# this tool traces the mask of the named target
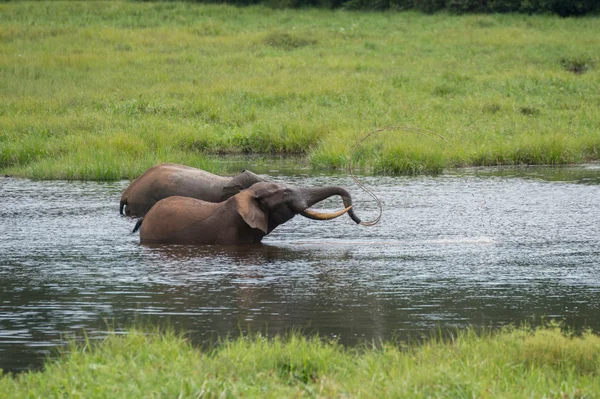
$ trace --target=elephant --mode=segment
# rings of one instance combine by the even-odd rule
[[[212,203],[188,197],[174,196],[160,200],[145,216],[138,221],[132,232],[140,231],[140,243],[145,244],[185,244],[206,245],[213,244],[234,245],[258,243],[278,226],[290,220],[297,214],[316,220],[326,220],[335,218],[347,213],[358,225],[362,221],[353,213],[351,196],[344,188],[335,186],[314,188],[307,188],[271,182],[259,182],[220,203]],[[309,207],[334,195],[341,196],[345,209],[331,213],[322,213],[310,210]]]
[[[220,202],[257,182],[267,181],[246,169],[232,178],[215,175],[199,169],[177,164],[163,163],[149,169],[131,183],[123,193],[120,202],[120,215],[140,217],[146,214],[157,201],[172,196],[190,197],[210,202]]]

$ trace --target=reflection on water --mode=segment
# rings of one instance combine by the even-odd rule
[[[226,334],[259,329],[275,335],[293,328],[338,337],[348,345],[364,340],[425,335],[433,329],[521,322],[539,316],[563,319],[575,327],[587,325],[599,330],[600,269],[598,260],[600,239],[598,167],[562,169],[477,170],[434,177],[363,177],[363,181],[380,196],[384,205],[383,222],[372,228],[358,226],[346,217],[324,222],[297,218],[273,231],[261,246],[237,247],[139,246],[137,234],[129,234],[136,221],[118,216],[119,196],[128,183],[39,182],[0,178],[0,365],[6,371],[39,366],[41,356],[58,343],[62,333],[87,331],[91,335],[101,335],[109,323],[120,327],[140,322],[169,323],[187,330],[198,344]],[[377,206],[344,175],[283,175],[271,165],[268,178],[300,185],[343,185],[354,194],[356,211],[364,220],[376,216]],[[341,207],[339,200],[331,199],[321,205],[329,210]]]

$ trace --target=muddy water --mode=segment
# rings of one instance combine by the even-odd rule
[[[385,207],[382,222],[374,227],[356,226],[348,217],[322,222],[297,217],[274,231],[261,246],[244,248],[200,247],[147,247],[138,245],[138,236],[130,234],[135,221],[118,216],[119,196],[128,183],[40,182],[0,177],[0,368],[13,371],[39,366],[44,355],[61,342],[61,335],[86,331],[93,337],[102,336],[110,324],[117,329],[137,323],[168,323],[185,328],[197,343],[204,343],[231,332],[264,330],[273,335],[293,328],[339,338],[345,345],[372,339],[418,337],[438,328],[451,329],[468,325],[496,326],[544,317],[562,320],[575,327],[589,326],[600,331],[600,168],[592,166],[566,169],[480,170],[433,177],[363,177],[363,181],[379,195]],[[344,175],[286,174],[276,168],[261,170],[270,179],[308,186],[343,185],[353,192],[357,214],[366,220],[376,216],[376,205]],[[342,204],[331,199],[320,206],[331,211]]]

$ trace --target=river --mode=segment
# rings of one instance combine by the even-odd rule
[[[101,338],[111,329],[118,332],[134,325],[168,324],[186,331],[196,344],[213,342],[219,337],[260,330],[272,335],[292,330],[336,338],[346,345],[375,340],[416,338],[467,326],[497,326],[555,319],[575,328],[600,329],[600,166],[596,165],[561,168],[468,169],[436,176],[406,177],[361,176],[362,180],[383,202],[383,219],[374,227],[357,226],[346,215],[332,221],[314,221],[298,216],[265,238],[264,245],[240,248],[168,246],[151,247],[139,245],[139,235],[130,233],[136,221],[118,215],[119,197],[129,182],[66,182],[0,178],[0,367],[8,372],[40,367],[43,358],[72,334]],[[377,215],[376,203],[344,174],[322,174],[270,166],[255,170],[271,180],[304,186],[342,185],[352,193],[357,214],[363,219],[371,219]],[[342,207],[338,198],[322,202],[320,209],[333,210]]]

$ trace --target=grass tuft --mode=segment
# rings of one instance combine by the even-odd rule
[[[278,31],[274,31],[267,34],[263,40],[263,43],[269,46],[286,50],[291,50],[307,46],[316,44],[318,42],[316,40],[309,37],[303,37],[297,34],[291,34],[287,32]]]
[[[584,56],[582,57],[563,57],[560,62],[563,68],[567,71],[577,74],[582,74],[593,68],[596,64],[595,60],[591,57]]]

